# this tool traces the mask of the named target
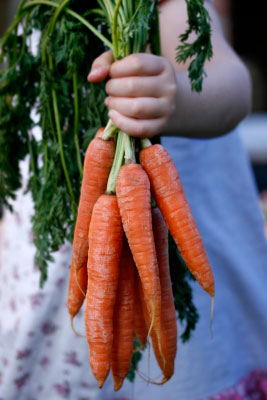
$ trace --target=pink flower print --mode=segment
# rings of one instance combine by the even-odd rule
[[[11,312],[16,312],[17,309],[15,300],[13,299],[11,299],[9,305],[10,303],[10,309],[13,311]]]
[[[14,384],[15,384],[18,391],[20,391],[26,383],[30,376],[30,374],[29,373],[25,373],[25,374],[15,379],[14,380]]]
[[[33,332],[35,331],[29,331],[27,335],[29,336],[27,337],[33,337],[35,333]]]
[[[42,333],[45,335],[50,335],[54,333],[57,329],[57,327],[54,323],[50,321],[47,321],[43,323],[41,327]]]
[[[80,397],[79,400],[91,400],[91,398],[89,397]],[[1,400],[1,399],[0,398],[0,400]]]
[[[8,366],[9,364],[9,362],[7,358],[3,358],[2,360],[3,366]]]
[[[13,271],[13,278],[16,280],[20,280],[20,276],[18,272],[18,267],[16,266],[14,266]]]
[[[37,388],[37,390],[40,394],[42,392],[44,388],[43,385],[39,385]]]
[[[44,297],[44,294],[42,293],[36,293],[32,295],[31,294],[30,299],[31,307],[34,308],[35,308],[41,305]]]
[[[28,241],[31,245],[33,243],[34,237],[33,230],[29,230],[28,235]]]
[[[267,370],[254,370],[243,378],[235,385],[231,388],[224,391],[220,393],[215,396],[209,398],[208,400],[267,400]]]
[[[1,372],[0,373],[0,386],[2,384],[3,380],[3,376]]]
[[[81,387],[85,388],[89,388],[90,386],[88,382],[87,382],[81,381],[83,382],[80,382]]]
[[[46,368],[50,363],[50,361],[48,357],[47,356],[43,356],[40,361],[40,365],[44,368]]]
[[[90,382],[92,383],[85,381],[81,381],[80,384],[81,387],[87,389],[94,388],[96,387],[96,383],[94,382]]]
[[[80,361],[77,358],[77,353],[74,351],[66,353],[65,354],[65,362],[72,365],[78,366],[78,367],[82,365]]]
[[[19,361],[19,359],[23,359],[28,358],[31,354],[32,353],[31,349],[24,349],[26,350],[17,351],[17,357],[16,357]]]
[[[21,218],[21,217],[19,213],[15,212],[14,214],[15,222],[17,225],[21,225],[21,221],[22,223]]]
[[[70,371],[66,369],[63,370],[63,375],[66,376],[68,376],[70,373]]]
[[[54,387],[57,393],[61,395],[64,398],[68,398],[70,394],[70,386],[68,382],[66,381],[63,383],[58,383],[54,384]]]
[[[64,261],[64,262],[61,263],[61,267],[65,269],[69,269],[70,265],[70,263]]]
[[[59,288],[61,288],[63,286],[64,282],[64,278],[62,277],[60,278],[58,278],[56,282],[56,286]]]
[[[55,313],[59,310],[59,306],[55,305],[54,307],[53,305],[52,312]]]

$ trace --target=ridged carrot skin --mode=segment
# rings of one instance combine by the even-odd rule
[[[104,141],[98,136],[103,133],[104,128],[101,128],[96,135],[97,137],[93,139],[87,149],[84,161],[84,173],[82,183],[76,223],[74,234],[72,256],[72,264],[74,269],[78,270],[87,262],[88,250],[88,234],[93,207],[99,196],[105,192],[108,178],[111,168],[115,151],[115,145],[113,140]]]
[[[143,149],[140,153],[140,162],[147,173],[150,181],[152,193],[161,212],[186,264],[196,279],[204,290],[214,297],[214,280],[212,271],[198,230],[188,203],[185,196],[179,176],[173,161],[167,151],[160,144],[156,144]]]
[[[71,266],[70,270],[70,274],[68,290],[68,310],[72,320],[79,311],[84,301],[87,288],[87,264],[85,264],[77,271]],[[78,285],[77,283],[78,280]]]
[[[159,339],[160,337],[160,284],[159,280],[157,259],[152,227],[150,187],[149,180],[143,168],[138,164],[129,164],[123,166],[120,170],[116,184],[116,190],[120,212],[124,229],[141,281],[144,294],[144,299],[148,310],[153,319],[153,328],[157,333]]]
[[[141,281],[136,268],[135,267],[134,274],[134,283],[135,287],[134,292],[134,332],[136,336],[142,347],[144,347],[147,341],[148,330],[145,319],[144,314],[141,297],[140,291],[141,285]]]
[[[152,333],[152,341],[155,355],[159,365],[164,375],[162,383],[170,379],[174,372],[174,364],[177,348],[177,333],[176,314],[173,297],[169,266],[168,241],[168,229],[160,211],[157,207],[152,210],[152,217],[154,238],[156,247],[159,271],[161,290],[161,349],[165,361],[164,363],[158,347],[158,342],[153,332]]]
[[[113,334],[112,357],[112,372],[114,383],[114,390],[116,391],[120,389],[128,373],[130,367],[133,350],[134,332],[133,326],[134,298],[134,272],[135,266],[132,255],[125,237],[120,263],[120,270],[118,287],[113,319]]]
[[[86,334],[90,352],[89,358],[91,369],[98,382],[99,387],[102,387],[109,373],[111,365],[113,334],[113,315],[116,297],[119,273],[119,267],[123,236],[123,230],[119,211],[116,196],[112,195],[101,195],[97,201],[93,210],[89,232],[88,273],[88,282],[85,309],[85,320]]]

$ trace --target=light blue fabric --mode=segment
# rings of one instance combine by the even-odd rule
[[[215,309],[213,324],[213,338],[211,338],[209,322],[210,298],[195,282],[194,286],[194,301],[200,313],[200,320],[191,340],[185,345],[179,342],[175,374],[163,387],[145,384],[139,377],[133,387],[125,384],[118,397],[124,394],[137,400],[178,400],[199,400],[212,395],[232,385],[253,368],[267,367],[267,244],[264,232],[264,222],[259,207],[256,189],[248,161],[237,131],[222,137],[206,140],[163,137],[162,143],[167,149],[175,162],[181,178],[185,192],[204,242],[214,273],[216,286]],[[146,358],[139,369],[145,373],[148,369],[148,362]],[[155,377],[155,362],[151,361],[151,376]],[[103,398],[108,397],[103,387]]]

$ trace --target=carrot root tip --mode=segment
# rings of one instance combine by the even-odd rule
[[[75,316],[71,315],[70,316],[71,327],[74,333],[78,336],[84,338],[86,338],[86,336],[81,334],[75,329],[73,319],[74,321],[74,317]]]
[[[98,387],[101,389],[103,386],[105,381],[103,378],[102,380],[98,380]]]
[[[119,377],[116,377],[116,381],[114,383],[114,391],[118,391],[122,386],[124,379]]]

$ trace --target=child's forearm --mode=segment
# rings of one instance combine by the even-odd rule
[[[176,72],[177,89],[176,102],[176,107],[164,129],[164,135],[182,136],[194,138],[209,138],[222,135],[230,131],[247,115],[250,110],[251,104],[251,85],[249,73],[244,65],[238,60],[227,61],[211,64],[206,68],[207,74],[203,84],[203,89],[201,93],[192,92],[188,76],[187,71],[180,72]]]

